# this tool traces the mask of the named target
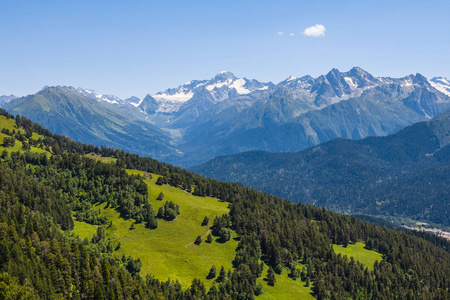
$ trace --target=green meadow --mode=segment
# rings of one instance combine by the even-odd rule
[[[212,265],[216,265],[218,271],[222,265],[227,269],[232,268],[232,262],[235,256],[235,250],[238,244],[237,235],[233,232],[231,240],[225,243],[218,243],[216,236],[210,244],[205,242],[214,217],[229,213],[228,204],[213,198],[205,197],[198,197],[174,187],[167,185],[159,186],[155,184],[158,175],[152,174],[152,178],[145,179],[149,187],[149,199],[155,211],[167,201],[171,201],[180,205],[180,213],[174,221],[159,220],[158,228],[153,230],[146,228],[144,224],[137,224],[130,230],[133,220],[126,220],[119,218],[119,214],[115,209],[106,208],[104,203],[92,209],[101,209],[103,215],[108,219],[108,223],[112,220],[112,226],[107,229],[107,234],[115,241],[116,246],[120,240],[121,246],[115,253],[119,256],[126,255],[141,259],[142,263],[141,275],[151,274],[157,278],[163,280],[170,278],[179,281],[186,289],[194,278],[202,279],[209,288],[212,284],[213,280],[206,278]],[[81,222],[75,222],[74,232],[82,238],[91,238],[97,227]],[[210,220],[209,226],[200,226],[206,215]],[[197,246],[194,242],[198,235],[202,236],[202,243]],[[164,200],[160,201],[156,199],[161,191],[164,195]],[[127,170],[131,174],[143,174],[143,172]]]
[[[117,159],[112,157],[104,157],[99,155],[93,154],[95,153],[92,153],[85,155],[86,157],[100,161],[104,163],[116,163]]]
[[[257,297],[258,300],[285,299],[315,299],[312,295],[312,291],[310,287],[307,287],[305,283],[299,277],[295,280],[291,279],[288,275],[289,271],[287,269],[283,269],[281,275],[275,274],[276,282],[274,286],[268,285],[266,280],[264,280],[267,276],[267,272],[269,268],[266,264],[261,277],[257,279],[257,283],[262,283],[263,287],[263,294]]]
[[[200,278],[208,289],[215,280],[206,278],[212,265],[216,265],[218,272],[223,265],[226,270],[232,268],[232,262],[235,256],[235,250],[238,244],[238,237],[234,231],[231,240],[225,243],[218,243],[216,236],[210,244],[205,242],[214,218],[229,212],[228,203],[222,202],[214,198],[206,197],[198,197],[177,188],[166,185],[159,186],[155,184],[159,175],[151,174],[152,178],[144,179],[149,187],[149,200],[155,211],[167,201],[172,201],[180,205],[180,213],[174,221],[167,221],[159,220],[158,228],[154,230],[146,229],[144,224],[135,224],[134,229],[130,229],[134,221],[121,219],[117,210],[106,208],[106,204],[97,205],[92,209],[100,209],[103,216],[107,217],[108,223],[112,220],[112,226],[107,229],[107,234],[114,242],[116,247],[120,240],[121,247],[114,252],[117,256],[130,255],[135,259],[140,258],[142,262],[141,276],[150,274],[161,280],[171,279],[179,281],[184,288],[188,287],[194,278]],[[268,268],[266,265],[262,277],[257,280],[263,284],[263,294],[256,299],[314,299],[311,294],[311,288],[306,286],[300,279],[294,280],[288,277],[288,271],[284,270],[281,275],[276,275],[276,283],[274,287],[268,285],[264,279],[267,275]],[[91,239],[98,226],[75,221],[74,233],[83,238]],[[210,219],[209,226],[200,226],[205,216]],[[198,235],[202,236],[202,242],[199,246],[193,243]],[[128,173],[144,175],[143,171],[127,170]],[[156,200],[161,191],[165,198],[161,201]]]
[[[346,247],[341,245],[337,245],[333,244],[333,249],[336,254],[341,254],[342,256],[353,257],[357,261],[358,261],[368,268],[369,270],[373,270],[373,266],[376,261],[382,261],[382,255],[375,251],[365,249],[365,243],[359,242],[355,244],[350,244]]]

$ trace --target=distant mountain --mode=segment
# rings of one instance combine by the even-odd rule
[[[209,80],[193,80],[176,88],[167,89],[166,91],[151,95],[158,107],[154,110],[144,111],[151,114],[160,113],[165,113],[170,114],[180,111],[185,111],[192,107],[192,102],[197,102],[205,97],[209,97],[212,103],[217,103],[227,99],[241,95],[245,95],[257,90],[265,90],[274,85],[271,83],[262,83],[256,80],[249,80],[245,78],[241,79],[236,77],[230,72],[222,71],[213,78]]]
[[[183,85],[141,98],[133,97],[124,99],[79,88],[78,93],[117,113],[129,123],[144,122],[164,136],[164,145],[170,145],[171,151],[155,152],[147,146],[147,130],[121,131],[120,141],[125,149],[161,158],[168,162],[184,166],[197,165],[217,156],[254,150],[277,151],[299,151],[338,137],[360,139],[370,136],[383,136],[394,133],[415,122],[426,121],[449,108],[448,82],[445,78],[437,77],[429,81],[421,74],[411,75],[401,78],[376,77],[356,66],[346,73],[335,69],[317,78],[306,76],[298,78],[292,76],[277,84],[260,82],[254,79],[238,78],[230,72],[221,72],[209,80],[193,80]],[[62,124],[72,124],[72,114],[60,114]],[[116,138],[112,135],[102,141],[114,147]],[[54,126],[53,121],[48,124],[40,120],[44,126]],[[14,108],[13,103],[3,107]],[[74,131],[72,138],[79,138]],[[86,122],[86,128],[92,125]],[[92,126],[97,127],[94,120]]]
[[[162,159],[169,153],[173,152],[170,139],[163,131],[143,120],[136,110],[125,108],[120,108],[90,96],[88,92],[83,92],[72,87],[57,87],[48,87],[36,94],[15,99],[4,106],[9,112],[22,115],[41,123],[47,128],[56,133],[69,136],[75,140],[98,145],[106,145],[131,151],[151,154],[158,158]]]
[[[113,104],[118,104],[122,102],[123,102],[119,97],[112,95],[105,95],[95,92],[97,91],[87,89],[79,88],[77,90],[91,98],[95,100],[107,102]]]
[[[136,107],[143,101],[137,97],[133,96],[129,98],[123,100],[116,96],[112,95],[104,95],[97,92],[93,90],[88,89],[78,88],[77,90],[82,93],[95,100],[112,104],[121,105],[125,105],[127,104],[132,105]]]
[[[309,76],[298,78],[291,77],[275,86],[264,90],[260,90],[217,103],[205,98],[203,106],[208,108],[191,117],[190,122],[178,123],[168,118],[165,126],[183,131],[183,143],[180,147],[184,153],[189,153],[190,161],[183,164],[187,165],[220,155],[237,153],[250,150],[283,151],[298,151],[338,137],[360,139],[369,136],[381,136],[393,133],[413,123],[428,120],[450,107],[450,97],[435,88],[421,74],[411,75],[400,79],[384,78],[375,78],[359,68],[354,68],[348,72],[342,73],[334,69],[327,74],[316,79]]]
[[[297,202],[304,202],[326,207],[336,211],[354,214],[384,215],[399,218],[409,218],[440,225],[449,228],[450,224],[450,146],[450,109],[428,122],[421,122],[408,127],[395,134],[384,137],[372,137],[355,141],[339,138],[300,152],[290,153],[272,153],[260,151],[248,152],[216,158],[191,170],[212,178],[232,182],[239,182],[254,188]]]
[[[2,95],[4,96],[0,96],[0,106],[2,106],[8,103],[12,100],[13,100],[18,97],[14,95]]]

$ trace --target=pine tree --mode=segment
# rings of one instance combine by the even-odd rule
[[[156,229],[158,226],[158,221],[156,217],[152,217],[150,218],[149,218],[146,224],[146,227],[152,229]]]
[[[163,177],[158,177],[157,181],[156,182],[157,185],[161,185],[165,182],[164,181]]]
[[[164,195],[162,191],[158,196],[156,200],[159,200],[160,201],[164,199]]]
[[[200,234],[196,239],[194,243],[197,245],[200,245],[202,241]]]
[[[219,275],[216,280],[216,281],[220,283],[220,282],[224,282],[223,281],[227,276],[226,277],[226,272],[223,266],[222,265],[220,272],[219,271]]]
[[[215,265],[214,264],[211,268],[207,277],[209,279],[215,278],[217,274],[217,270]]]
[[[257,296],[261,295],[263,293],[262,288],[263,290],[263,287],[261,283],[258,283],[255,288],[254,293]]]
[[[207,243],[211,243],[213,240],[211,233],[209,233],[206,240]]]
[[[275,272],[274,271],[270,265],[267,275],[267,279],[268,285],[274,286],[276,282]]]
[[[209,222],[209,219],[206,215],[201,224],[201,226],[207,226]]]

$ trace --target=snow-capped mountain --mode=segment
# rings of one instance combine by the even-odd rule
[[[191,100],[200,99],[199,95],[203,93],[205,95],[210,96],[215,103],[220,102],[224,100],[242,95],[245,95],[257,90],[266,90],[274,85],[271,83],[262,83],[256,80],[251,80],[244,78],[238,78],[230,72],[222,71],[210,80],[193,80],[175,88],[168,89],[162,92],[150,96],[154,100],[151,106],[151,110],[147,111],[144,106],[148,106],[148,102],[144,100],[140,108],[147,113],[164,113],[168,114],[177,112],[181,108],[183,104]],[[146,98],[150,101],[149,94]]]
[[[442,77],[435,77],[429,80],[429,81],[432,86],[441,92],[449,96],[450,96],[450,81],[446,79],[448,78]]]
[[[333,69],[328,73],[317,78],[314,78],[308,75],[300,78],[292,76],[281,82],[279,84],[290,88],[296,95],[304,101],[309,101],[319,108],[322,108],[335,103],[354,97],[360,96],[364,90],[368,89],[383,83],[382,79],[376,78],[367,72],[358,67],[354,67],[350,71],[342,73],[337,69]]]
[[[55,105],[77,101],[77,105],[72,103],[69,107],[91,107],[92,114],[86,123],[71,126],[74,138],[78,137],[76,132],[96,126],[105,108],[132,122],[142,122],[159,131],[158,135],[164,136],[163,143],[172,150],[167,152],[141,151],[145,155],[164,155],[166,161],[178,164],[191,165],[202,162],[215,156],[252,150],[283,151],[297,151],[338,137],[360,139],[369,136],[381,136],[389,134],[415,122],[425,121],[450,108],[450,84],[446,78],[438,77],[429,80],[420,74],[410,75],[401,78],[375,77],[360,68],[355,67],[345,73],[336,69],[316,78],[310,76],[296,77],[292,76],[275,85],[237,77],[229,72],[221,72],[209,80],[194,80],[180,86],[142,98],[132,97],[123,100],[118,97],[98,93],[93,90],[53,87],[54,93],[48,93],[48,88],[36,97],[27,114],[23,114],[25,106],[18,107],[26,97],[13,100],[2,106],[7,109],[14,109],[24,115],[37,118],[37,107],[48,102],[39,103],[43,94],[51,98]],[[121,147],[143,149],[140,140],[145,138],[144,130],[141,137],[130,127],[108,136],[110,142],[123,137]],[[140,145],[127,145],[127,140],[132,140]],[[44,126],[54,126],[50,118]],[[66,124],[72,124],[68,114]],[[131,136],[127,138],[122,133],[126,133]],[[103,135],[100,128],[98,134]]]
[[[78,88],[77,90],[95,100],[107,102],[113,104],[119,104],[123,102],[123,100],[116,96],[112,95],[104,95],[97,92],[93,90],[88,89]]]
[[[133,96],[129,98],[128,98],[122,101],[124,102],[132,105],[136,107],[138,107],[142,102],[144,100],[137,97]]]
[[[88,89],[84,89],[80,87],[77,90],[95,100],[117,105],[123,105],[128,104],[137,107],[141,104],[143,99],[133,96],[126,99],[122,99],[114,95],[102,94],[99,93],[94,90]]]

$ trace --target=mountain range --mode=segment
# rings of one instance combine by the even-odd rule
[[[197,165],[217,156],[253,150],[279,151],[298,151],[338,137],[361,139],[368,136],[384,136],[395,132],[413,123],[428,120],[450,107],[450,84],[444,77],[436,77],[430,80],[419,74],[398,78],[376,77],[356,66],[346,73],[335,69],[317,78],[306,76],[298,78],[292,76],[277,84],[261,82],[244,78],[238,78],[229,72],[221,72],[209,80],[194,80],[178,87],[169,89],[140,99],[136,97],[124,99],[81,88],[61,87],[49,87],[33,95],[22,97],[0,104],[4,108],[13,113],[18,113],[39,122],[54,132],[91,143],[121,148],[144,155],[148,155],[164,161],[183,166]]]
[[[450,185],[449,181],[450,175],[450,109],[427,122],[420,122],[405,128],[397,133],[384,137],[370,137],[360,140],[353,140],[338,138],[300,152],[284,153],[272,153],[260,151],[253,151],[216,158],[190,170],[215,179],[240,183],[290,200],[294,202],[310,203],[348,214],[364,214],[387,217],[395,221],[404,221],[408,219],[424,222],[448,229],[450,228]]]

